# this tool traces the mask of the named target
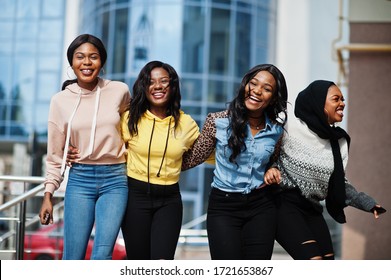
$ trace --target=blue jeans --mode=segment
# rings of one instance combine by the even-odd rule
[[[95,233],[94,242],[91,259],[111,259],[114,246],[126,208],[128,190],[125,164],[99,165],[73,164],[69,174],[68,183],[66,189],[64,205],[64,241],[63,260],[79,260],[85,258],[87,245],[95,222]]]

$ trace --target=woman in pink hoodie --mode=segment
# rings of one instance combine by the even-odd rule
[[[111,259],[113,249],[127,204],[127,195],[128,191],[126,173],[125,145],[122,139],[120,122],[121,116],[128,108],[130,100],[129,86],[121,82],[106,80],[99,77],[100,71],[106,62],[107,54],[104,46],[100,39],[87,33],[77,37],[70,45],[67,51],[67,58],[77,78],[65,81],[61,91],[53,96],[51,100],[48,125],[48,137],[45,190],[43,201],[39,216],[42,224],[53,223],[53,210],[52,199],[54,191],[58,189],[62,181],[66,165],[66,159],[69,146],[74,146],[79,148],[81,152],[78,162],[73,164],[70,170],[65,194],[64,217],[64,244],[63,259],[84,259],[92,229],[95,223],[95,233],[94,244],[91,259]]]

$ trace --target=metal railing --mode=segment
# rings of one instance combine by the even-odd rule
[[[15,198],[8,201],[0,206],[0,213],[9,209],[12,207],[19,205],[19,218],[11,218],[17,222],[16,233],[16,254],[15,259],[19,260],[23,259],[24,249],[24,241],[26,222],[26,201],[30,198],[36,196],[39,192],[43,191],[44,187],[42,183],[44,182],[44,177],[24,176],[0,176],[0,181],[11,182],[23,182],[23,190],[22,194]],[[37,186],[30,190],[26,191],[29,184],[42,184]],[[10,218],[3,218],[4,219],[10,220]]]
[[[4,176],[0,175],[0,181],[9,182],[20,182],[24,183],[23,192],[18,196],[8,201],[0,206],[0,213],[9,209],[15,206],[19,206],[19,217],[12,218],[0,217],[0,220],[16,221],[17,225],[16,230],[11,230],[4,235],[0,237],[0,243],[6,238],[8,238],[12,235],[16,234],[16,248],[15,252],[16,254],[15,258],[19,260],[23,259],[24,253],[24,247],[25,227],[39,220],[37,216],[28,221],[26,219],[26,201],[35,196],[44,190],[44,185],[42,184],[44,181],[44,177],[16,176]],[[197,226],[205,222],[206,218],[206,214],[204,214],[187,223],[182,226],[180,236],[178,241],[179,245],[187,246],[188,245],[192,246],[201,244],[207,247],[207,234],[206,229],[196,229]],[[281,254],[286,254],[278,244],[276,244],[275,252]],[[58,210],[63,207],[63,201],[54,205],[54,210]],[[27,186],[30,184],[40,184],[32,189],[27,191]]]
[[[17,222],[16,230],[10,230],[0,237],[0,243],[3,241],[16,235],[16,250],[11,252],[15,254],[15,259],[19,260],[23,259],[24,253],[24,246],[25,230],[28,225],[37,222],[38,216],[35,217],[27,221],[26,216],[26,204],[27,200],[36,196],[45,189],[43,184],[45,177],[18,176],[6,176],[0,175],[0,182],[20,182],[24,184],[23,190],[20,195],[0,205],[0,212],[6,211],[12,207],[19,206],[19,217],[0,217],[0,220],[13,221]],[[206,229],[193,229],[199,224],[203,223],[206,218],[206,214],[205,214],[183,225],[180,233],[179,244],[184,245],[207,244]],[[59,208],[63,207],[63,201],[53,206],[55,211],[59,210]],[[27,191],[26,191],[29,184],[41,184]]]

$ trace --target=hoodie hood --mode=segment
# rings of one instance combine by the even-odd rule
[[[87,95],[96,93],[98,87],[102,88],[111,82],[111,80],[101,79],[103,78],[98,77],[98,82],[96,86],[93,90],[89,90],[84,88],[82,88],[76,83],[71,84],[66,87],[66,89],[75,94],[79,94],[81,88],[83,96],[84,95]]]

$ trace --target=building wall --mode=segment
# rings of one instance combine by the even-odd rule
[[[357,189],[371,195],[387,210],[391,211],[391,190],[389,180],[391,161],[391,150],[390,146],[391,130],[391,111],[390,107],[391,101],[391,50],[379,52],[367,51],[349,53],[348,69],[349,105],[348,131],[352,139],[347,174],[349,179]],[[383,215],[377,220],[371,215],[348,206],[346,211],[347,223],[343,226],[342,243],[342,259],[391,259],[391,221],[389,212]],[[391,47],[391,1],[370,0],[371,6],[365,9],[366,1],[350,1],[351,10],[350,27],[350,46],[357,43],[366,44],[387,44]]]

